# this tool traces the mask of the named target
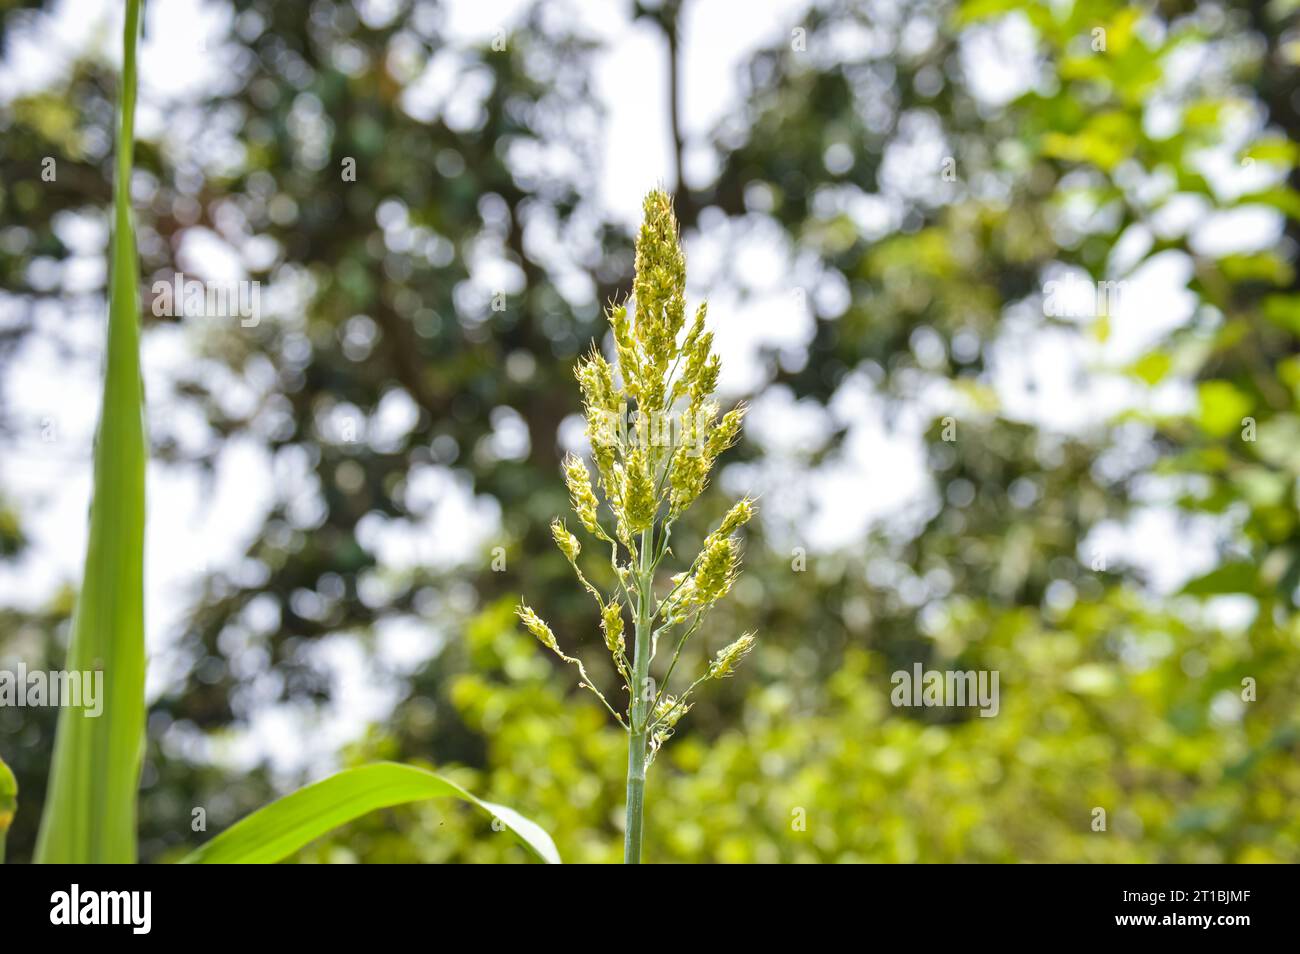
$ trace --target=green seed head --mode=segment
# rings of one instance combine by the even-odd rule
[[[657,502],[654,492],[654,482],[649,469],[649,464],[646,452],[642,447],[636,447],[629,455],[624,474],[622,501],[626,521],[630,532],[634,534],[649,528],[653,522],[657,509]]]
[[[566,460],[564,466],[566,483],[569,491],[572,508],[586,530],[595,535],[602,535],[597,518],[597,499],[591,486],[590,473],[581,458],[571,455]]]
[[[628,396],[633,399],[639,399],[641,391],[641,361],[628,317],[626,305],[618,305],[610,310],[608,316],[614,336],[619,366],[625,390]]]
[[[606,603],[602,612],[602,627],[607,648],[611,653],[616,655],[624,651],[625,647],[624,628],[624,621],[622,615],[622,605],[616,600]]]
[[[685,260],[670,197],[660,189],[648,194],[643,204],[644,218],[636,245],[636,276],[633,287],[636,300],[636,334],[652,364],[667,366],[678,333],[684,323],[685,308],[684,301],[686,278]]]
[[[734,537],[711,536],[707,541],[693,580],[693,603],[699,606],[708,606],[725,596],[735,579],[739,560],[739,549]]]
[[[686,509],[706,488],[713,459],[708,454],[709,434],[718,410],[717,403],[707,400],[692,404],[683,415],[680,443],[674,452],[670,468],[670,515],[674,518]]]
[[[667,728],[671,730],[691,706],[687,704],[678,705],[679,701],[677,697],[666,692],[656,705],[650,721],[663,720],[659,729]]]
[[[544,646],[555,652],[559,652],[558,644],[550,627],[526,604],[521,604],[516,607],[516,613],[525,626]]]
[[[617,412],[619,404],[613,378],[612,368],[598,350],[594,348],[585,360],[581,360],[574,370],[579,383],[584,399],[587,404],[608,412]]]
[[[576,536],[569,532],[561,519],[557,518],[552,521],[551,528],[553,538],[557,546],[571,564],[575,562],[581,550],[581,546]]]
[[[707,332],[698,339],[694,351],[690,354],[684,377],[686,381],[692,403],[698,403],[711,395],[716,388],[720,373],[720,357],[709,353],[713,337],[712,332]]]
[[[751,499],[747,497],[735,503],[725,516],[716,533],[720,536],[729,536],[737,529],[747,524],[753,516],[756,510]]]
[[[712,679],[721,679],[731,674],[739,661],[752,650],[756,640],[752,633],[746,633],[718,652],[708,671],[708,677]]]
[[[732,505],[687,571],[672,577],[673,590],[661,596],[655,585],[660,560],[673,552],[669,545],[671,526],[706,489],[716,458],[739,439],[744,407],[723,414],[714,397],[722,365],[713,350],[714,336],[706,327],[707,307],[701,303],[687,328],[685,258],[670,196],[656,189],[645,198],[644,219],[637,236],[632,296],[606,309],[613,343],[612,363],[596,346],[575,365],[597,484],[583,459],[570,454],[562,467],[573,510],[585,529],[610,545],[610,565],[623,598],[604,594],[577,568],[579,541],[559,519],[551,525],[553,539],[599,607],[603,640],[629,690],[649,677],[649,667],[659,635],[668,627],[684,625],[683,642],[700,626],[708,609],[730,591],[739,570],[739,544],[735,534],[751,520],[756,509],[748,497]],[[651,707],[629,706],[627,719],[614,714],[628,731],[654,725],[649,738],[651,759],[689,708],[687,697],[698,681],[680,697],[663,693]],[[552,630],[525,604],[516,610],[525,626],[548,648],[579,668],[583,683],[609,707],[606,697],[589,680],[579,658],[561,654]],[[753,634],[745,634],[711,660],[704,677],[724,678],[753,644]],[[626,652],[625,606],[635,608],[650,653],[635,652],[632,662]],[[600,525],[597,488],[612,516],[612,534]]]
[[[709,434],[705,452],[710,462],[735,443],[740,433],[741,424],[745,413],[745,407],[737,407],[723,416],[717,427]]]

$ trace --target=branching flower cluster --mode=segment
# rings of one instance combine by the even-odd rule
[[[704,680],[725,678],[754,644],[753,634],[743,634],[721,650],[701,676],[676,696],[666,691],[686,642],[698,632],[711,607],[730,592],[740,566],[740,548],[736,533],[756,511],[749,498],[736,502],[686,570],[672,577],[666,593],[657,596],[655,584],[676,522],[706,488],[715,460],[738,439],[745,408],[723,413],[713,397],[721,368],[711,332],[705,330],[706,306],[701,304],[687,327],[685,261],[669,195],[655,190],[644,199],[644,218],[636,245],[636,270],[632,300],[608,309],[616,360],[611,365],[596,347],[575,368],[583,397],[595,479],[582,457],[569,456],[563,467],[574,513],[583,529],[608,549],[617,589],[607,597],[590,582],[579,566],[580,541],[558,518],[551,527],[555,542],[599,607],[604,643],[629,692],[629,706],[620,714],[588,678],[581,661],[562,652],[550,628],[526,605],[517,610],[525,626],[549,649],[579,669],[584,687],[591,689],[632,737],[629,774],[648,765],[690,706],[689,697]],[[648,673],[662,638],[672,634],[677,642],[658,692]],[[632,658],[628,658],[624,610],[629,611],[635,626]]]

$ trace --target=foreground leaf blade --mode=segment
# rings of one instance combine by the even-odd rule
[[[82,586],[77,603],[66,667],[71,672],[103,670],[103,714],[93,719],[76,707],[60,710],[50,781],[35,853],[38,862],[77,863],[130,863],[136,860],[136,800],[143,741],[145,656],[143,616],[143,564],[146,454],[139,349],[139,270],[130,203],[136,76],[136,44],[139,33],[139,0],[128,0],[124,28],[124,56],[119,105],[104,396],[96,439],[89,540]]]
[[[183,859],[183,863],[274,863],[285,858],[322,835],[373,810],[427,799],[455,798],[477,806],[495,816],[532,852],[548,864],[561,862],[551,837],[538,825],[508,808],[481,800],[446,778],[416,766],[382,762],[342,771],[285,796],[246,817]]]
[[[8,831],[17,807],[18,786],[14,775],[1,757],[0,759],[0,863],[4,863],[5,855],[5,845]]]

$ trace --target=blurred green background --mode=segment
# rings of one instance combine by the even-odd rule
[[[708,292],[725,368],[724,397],[754,404],[745,437],[682,532],[684,557],[739,493],[760,493],[765,518],[747,533],[745,576],[682,665],[685,673],[742,630],[758,630],[760,646],[736,676],[703,695],[649,773],[645,858],[653,862],[1292,862],[1300,860],[1300,356],[1299,3],[1003,2],[722,3],[711,0],[578,4],[193,2],[205,41],[178,51],[176,17],[148,4],[136,186],[145,302],[155,279],[222,276],[222,248],[263,294],[257,326],[144,316],[153,457],[151,510],[149,574],[169,581],[152,599],[149,737],[140,811],[142,861],[167,861],[204,840],[194,809],[214,833],[295,781],[376,757],[431,763],[545,826],[568,862],[620,859],[625,741],[617,725],[513,619],[522,592],[613,693],[595,613],[549,540],[548,521],[568,508],[558,462],[575,439],[574,358],[604,334],[602,304],[630,290],[632,211],[657,174],[676,196],[696,297]],[[54,22],[117,23],[107,5],[0,3],[0,660],[61,666],[81,544],[60,530],[52,493],[83,521],[96,365],[115,82],[109,42],[50,42]],[[302,851],[302,861],[524,861],[523,850],[472,813],[440,805],[382,811]],[[8,859],[30,858],[52,743],[53,711],[0,707],[0,749],[22,788]],[[1000,672],[1000,711],[894,708],[889,674],[914,665]],[[220,509],[215,525],[196,529],[168,507],[180,488]],[[1111,295],[1061,301],[1062,288],[1114,281]],[[726,26],[739,18],[759,40],[737,51]],[[173,580],[167,554],[185,555],[191,586]]]

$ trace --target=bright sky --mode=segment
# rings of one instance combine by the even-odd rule
[[[26,561],[0,572],[0,603],[39,606],[60,584],[78,581],[85,543],[91,442],[100,389],[98,359],[72,363],[56,344],[69,338],[93,349],[101,347],[105,305],[98,301],[79,311],[62,309],[40,316],[40,327],[0,384],[5,415],[24,422],[28,439],[3,458],[0,482],[17,499],[33,541]],[[885,428],[880,402],[864,377],[855,376],[838,396],[831,414],[852,426],[843,458],[813,473],[800,470],[799,457],[825,440],[827,417],[781,389],[761,396],[746,426],[771,458],[764,471],[726,472],[727,490],[754,491],[796,483],[817,508],[791,531],[798,509],[778,507],[767,515],[811,549],[854,544],[872,527],[923,509],[933,493],[917,437],[937,410],[961,409],[939,380],[919,391],[914,412]],[[1121,362],[1191,315],[1187,259],[1174,255],[1154,258],[1133,275],[1113,322],[1116,334],[1102,347],[1080,329],[1043,329],[1040,315],[1011,316],[992,353],[993,384],[1010,415],[1068,434],[1094,428],[1124,406],[1186,407],[1194,398],[1185,384],[1174,383],[1150,395],[1096,366]],[[230,567],[255,532],[276,483],[288,480],[253,443],[236,441],[225,450],[213,484],[181,469],[153,466],[150,471],[146,601],[151,693],[156,694],[175,670],[167,650],[202,575],[212,566]],[[759,227],[738,235],[727,229],[687,238],[693,293],[710,297],[710,315],[725,362],[723,389],[739,393],[759,380],[756,345],[776,342],[796,358],[813,330],[810,317],[795,306],[795,287],[833,296],[837,289],[799,271],[786,234]],[[633,228],[643,193],[658,182],[672,184],[663,41],[649,25],[629,25],[627,3],[585,0],[576,21],[607,44],[595,80],[610,115],[598,196],[608,212]],[[735,69],[754,48],[788,34],[803,4],[790,0],[748,0],[741,17],[733,0],[702,0],[691,5],[684,31],[684,130],[700,141],[736,102]],[[220,756],[245,764],[269,754],[278,766],[321,766],[369,720],[384,716],[395,688],[367,672],[356,641],[340,634],[322,647],[338,674],[341,704],[325,715],[270,710]],[[140,135],[147,138],[161,132],[160,104],[184,99],[221,81],[219,49],[232,23],[222,4],[190,0],[149,3],[141,58]],[[32,35],[15,34],[0,71],[0,103],[53,82],[80,50],[95,49],[117,59],[120,4],[106,0],[62,0]],[[430,474],[428,523],[420,527],[370,527],[386,560],[476,560],[491,539],[499,517],[492,501],[475,500],[465,488]],[[1126,527],[1107,527],[1087,545],[1140,560],[1165,592],[1212,564],[1217,528],[1179,525],[1165,509],[1151,508]],[[148,335],[143,359],[152,416],[179,414],[166,400],[169,371],[190,360],[191,339],[172,327]],[[63,281],[91,289],[102,281],[107,235],[102,223],[70,218],[59,227],[78,255]],[[989,100],[1007,99],[1028,71],[1008,67],[1021,39],[1013,22],[1000,45],[970,49]],[[482,40],[516,19],[526,3],[462,0],[450,6],[453,35]],[[409,620],[392,623],[380,633],[381,652],[398,672],[416,665],[437,646],[428,622]],[[1256,244],[1276,235],[1276,215],[1250,221],[1205,220],[1198,226],[1209,240]],[[1215,156],[1214,180],[1234,190],[1259,185],[1263,170],[1239,170],[1226,156]],[[712,163],[707,149],[690,151],[689,174],[706,176]],[[461,541],[460,552],[426,553],[418,540]],[[199,242],[194,253],[211,262],[227,252]],[[743,287],[722,282],[722,263],[733,265]],[[366,13],[382,20],[385,3],[371,2]],[[307,724],[313,744],[302,745]]]

